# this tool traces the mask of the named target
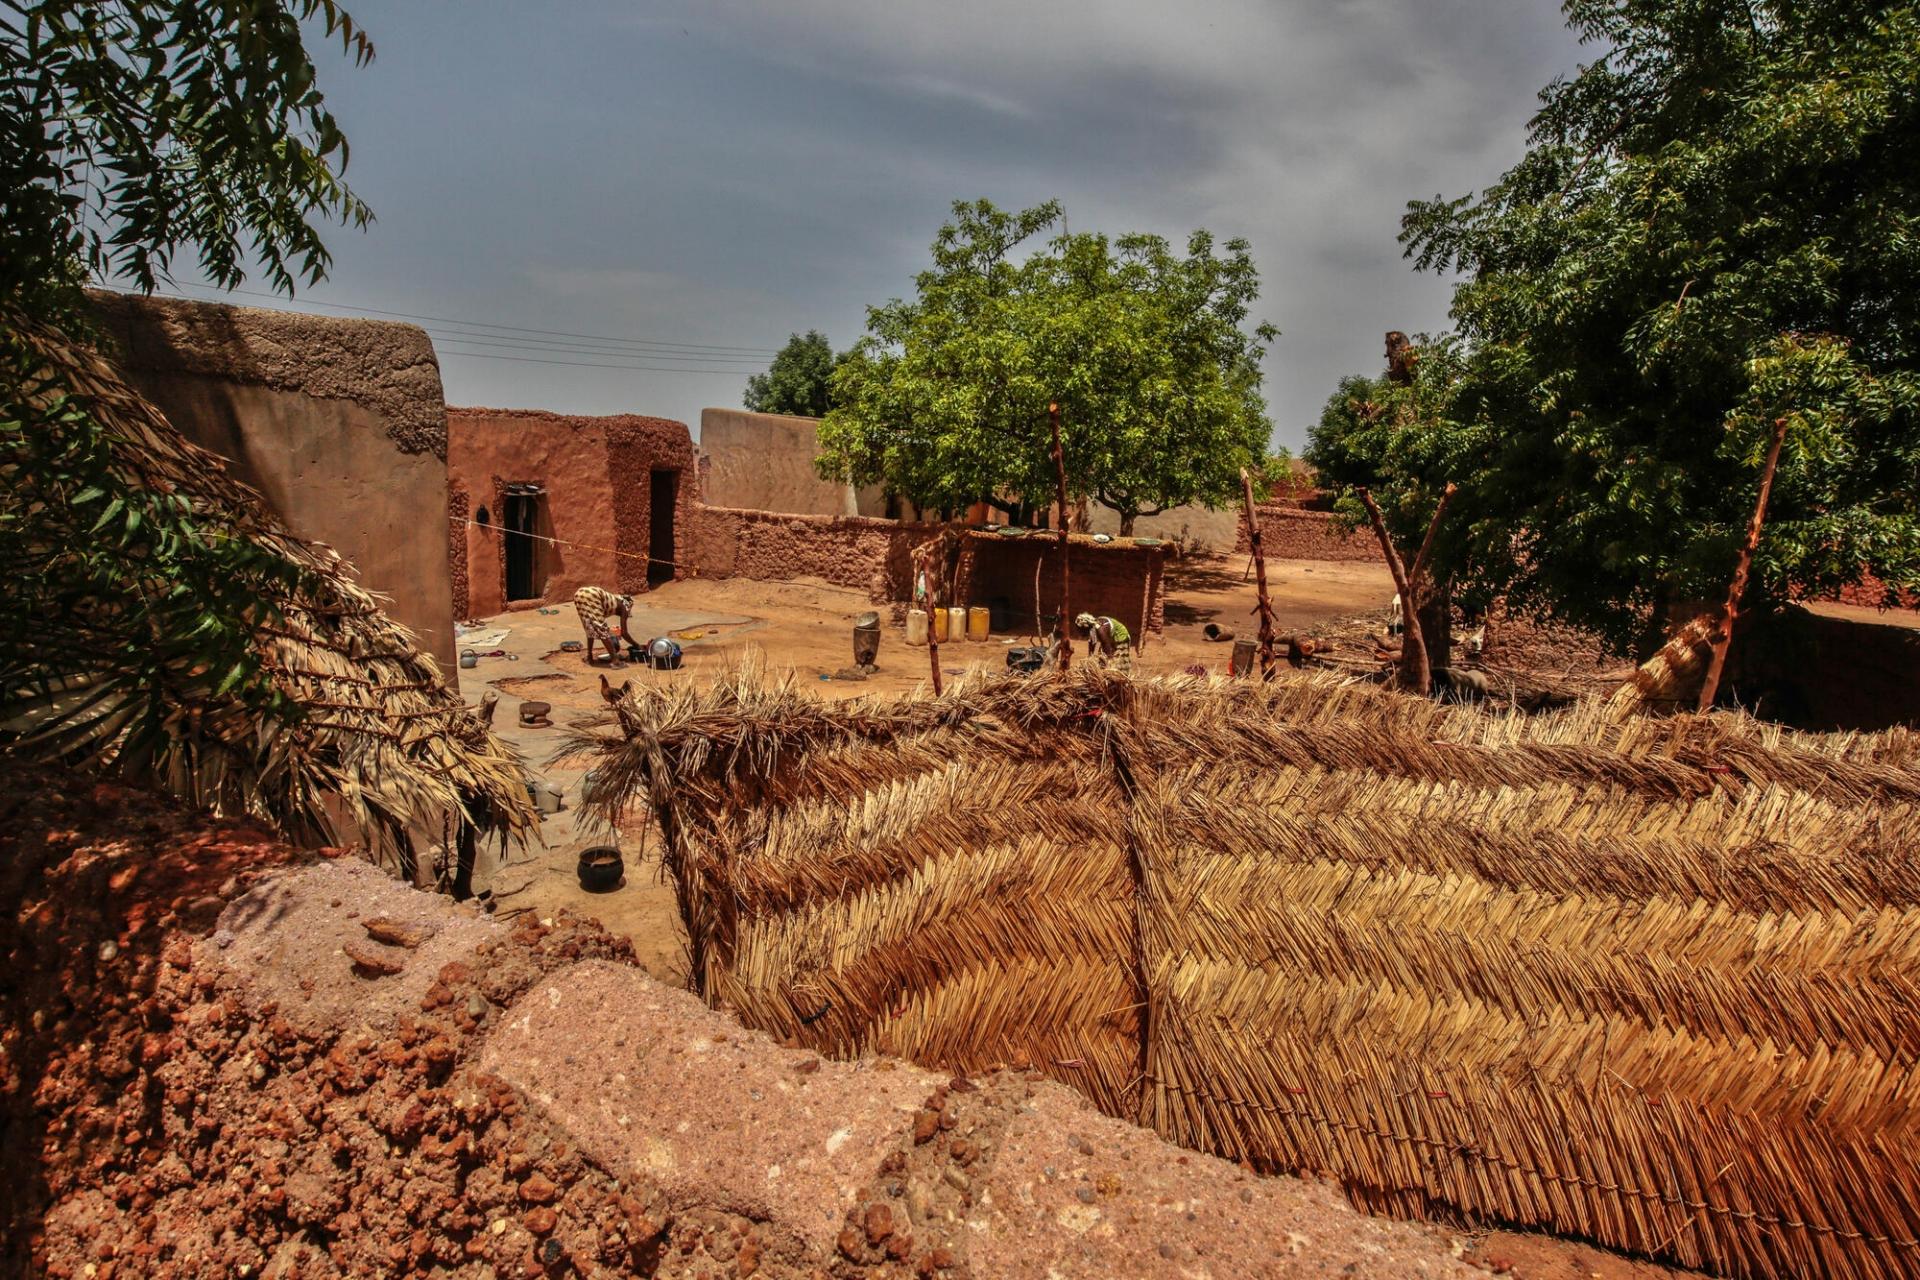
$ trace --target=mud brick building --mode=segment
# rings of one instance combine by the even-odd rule
[[[682,549],[690,543],[697,489],[696,457],[688,428],[677,420],[631,415],[583,417],[532,410],[448,409],[448,505],[454,604],[458,617],[484,616],[517,605],[566,600],[578,587],[591,584],[634,594],[687,573]]]

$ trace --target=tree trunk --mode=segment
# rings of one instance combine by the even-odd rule
[[[1135,513],[1122,511],[1119,516],[1119,536],[1126,537],[1133,537],[1137,518]]]
[[[1451,648],[1452,638],[1451,623],[1452,607],[1450,582],[1433,582],[1426,587],[1419,608],[1419,625],[1429,669],[1451,666]]]
[[[457,849],[456,864],[451,887],[451,894],[455,901],[467,901],[473,896],[472,880],[477,859],[477,831],[471,823],[462,818],[457,820]]]

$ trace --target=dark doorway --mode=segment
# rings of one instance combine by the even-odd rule
[[[534,536],[539,526],[544,495],[537,485],[510,485],[501,508],[504,544],[505,594],[508,601],[539,599],[544,587],[543,576],[538,570],[543,558],[539,554],[540,544]]]
[[[651,473],[649,541],[647,580],[650,588],[672,580],[675,575],[676,554],[674,532],[679,471],[654,469]]]

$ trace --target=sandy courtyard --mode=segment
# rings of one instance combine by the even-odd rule
[[[928,683],[929,651],[906,645],[902,625],[885,626],[876,674],[861,682],[832,677],[851,663],[854,618],[876,607],[860,592],[810,580],[693,579],[673,582],[639,598],[630,630],[637,640],[671,634],[684,646],[685,665],[677,672],[655,672],[631,662],[616,670],[559,647],[583,636],[572,606],[514,610],[488,619],[460,645],[506,655],[480,657],[476,667],[458,671],[462,694],[474,703],[491,687],[502,694],[494,725],[523,755],[531,771],[562,790],[564,808],[541,825],[545,846],[517,852],[497,867],[483,851],[478,886],[492,889],[498,912],[548,915],[564,905],[598,918],[612,931],[630,938],[648,971],[668,982],[685,982],[684,937],[670,891],[661,876],[655,832],[630,829],[615,835],[577,821],[583,764],[554,761],[564,725],[600,713],[599,679],[704,685],[751,656],[829,699],[905,692]],[[1194,665],[1224,672],[1232,646],[1206,641],[1201,630],[1209,622],[1251,637],[1255,594],[1243,558],[1191,557],[1167,568],[1166,631],[1147,637],[1136,666],[1149,673],[1178,671]],[[1394,590],[1384,565],[1282,560],[1269,563],[1269,586],[1282,635],[1361,610],[1384,609]],[[575,872],[578,850],[597,844],[619,844],[628,862],[624,886],[593,895],[580,888]],[[939,647],[942,672],[956,677],[975,667],[1004,668],[1007,648],[1034,638],[1013,635]],[[552,728],[521,727],[518,708],[529,699],[551,703]],[[473,637],[506,628],[498,644],[474,646]]]

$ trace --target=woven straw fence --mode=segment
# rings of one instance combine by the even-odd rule
[[[1178,1142],[1271,1169],[1326,1173],[1372,1209],[1536,1225],[1733,1276],[1899,1277],[1920,1269],[1920,756],[1913,733],[1804,737],[1733,716],[1623,721],[1596,704],[1541,718],[1495,717],[1301,676],[1265,688],[1183,680],[1131,683],[1090,671],[1062,681],[971,681],[941,697],[826,705],[748,676],[706,695],[626,695],[616,704],[619,732],[577,742],[602,757],[589,801],[610,818],[649,798],[661,815],[705,994],[759,1027],[833,1054],[887,1051],[956,1070],[1029,1063]]]

